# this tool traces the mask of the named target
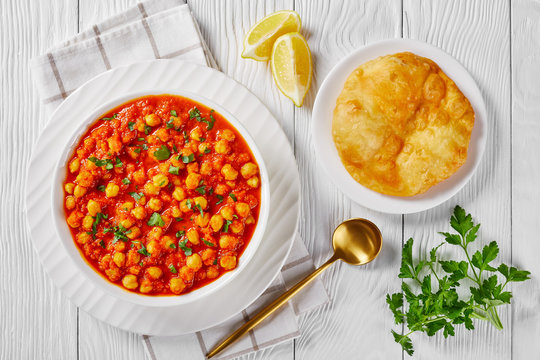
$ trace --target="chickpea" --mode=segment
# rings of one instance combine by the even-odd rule
[[[244,231],[244,227],[243,223],[237,220],[234,220],[231,224],[229,228],[233,233],[238,234]]]
[[[141,283],[140,287],[139,289],[141,293],[148,293],[152,291],[153,287],[152,283],[148,280],[143,280]]]
[[[134,223],[132,219],[128,218],[125,218],[119,222],[119,226],[120,225],[127,229],[131,227],[133,224]]]
[[[180,217],[181,213],[181,212],[179,208],[175,206],[175,207],[172,208],[171,213],[173,217]]]
[[[146,271],[149,277],[155,280],[159,279],[163,274],[163,273],[162,269],[156,266],[150,266]]]
[[[157,186],[152,183],[146,183],[144,187],[144,191],[146,195],[158,195],[160,191],[160,187]]]
[[[131,213],[136,219],[143,220],[146,215],[145,209],[141,206],[137,206],[137,207],[132,210],[131,209]]]
[[[155,256],[159,255],[160,251],[160,247],[158,243],[155,241],[153,240],[149,242],[146,247],[148,252],[153,256]]]
[[[122,143],[119,136],[117,135],[113,137],[112,137],[107,140],[110,152],[117,154],[119,153],[122,148]]]
[[[231,206],[224,206],[220,211],[221,216],[226,220],[231,220],[233,219],[234,211]]]
[[[153,210],[156,211],[160,210],[163,204],[163,203],[160,199],[156,198],[151,198],[148,202],[148,207]]]
[[[228,193],[229,189],[226,185],[222,184],[218,184],[216,187],[214,192],[217,194],[222,195],[224,195]]]
[[[145,115],[144,119],[147,125],[153,127],[161,124],[161,119],[155,114],[147,114],[149,115]]]
[[[250,215],[246,218],[245,223],[247,225],[254,224],[255,222],[254,216]]]
[[[234,141],[235,137],[235,135],[231,130],[227,129],[223,130],[222,130],[219,135],[220,138],[226,140],[230,142]]]
[[[169,180],[167,176],[163,174],[156,174],[152,179],[154,186],[162,188],[167,186],[169,182]]]
[[[251,187],[256,188],[259,186],[259,178],[255,176],[247,180],[247,184]]]
[[[188,173],[195,173],[199,172],[199,164],[195,162],[191,162],[193,163],[189,163],[186,167]]]
[[[233,250],[238,244],[239,242],[237,238],[231,235],[222,235],[219,240],[219,244],[220,248],[229,250]]]
[[[235,208],[238,215],[243,218],[247,217],[250,211],[250,206],[246,203],[242,202],[238,202],[235,204]]]
[[[124,266],[125,264],[126,257],[124,253],[120,252],[116,252],[113,257],[113,262],[120,268]]]
[[[205,265],[211,265],[216,258],[217,253],[216,250],[215,250],[208,248],[202,251],[200,255],[202,260]]]
[[[136,265],[140,262],[141,258],[141,254],[138,253],[136,249],[131,249],[128,253],[127,261],[127,265],[130,266]]]
[[[95,215],[99,212],[101,212],[101,208],[99,204],[99,203],[94,200],[89,200],[87,204],[87,207],[88,211],[91,216],[97,216]]]
[[[78,213],[77,211],[73,211],[68,217],[66,220],[69,226],[73,228],[77,228],[77,227],[81,226],[81,222],[82,214]]]
[[[149,232],[147,236],[149,240],[154,240],[156,241],[160,239],[162,235],[163,231],[161,227],[153,227],[151,231]]]
[[[73,195],[78,198],[79,198],[85,195],[87,191],[87,188],[79,185],[76,185],[74,189]]]
[[[188,200],[192,206],[191,200],[189,199],[185,199],[180,202],[180,210],[185,213],[187,213],[193,211],[193,209],[188,206]]]
[[[215,267],[209,267],[207,270],[207,278],[209,279],[213,279],[219,276],[219,270]]]
[[[241,173],[244,178],[247,179],[257,174],[258,169],[256,165],[254,163],[250,162],[248,162],[241,167]]]
[[[196,173],[190,173],[186,178],[185,182],[188,189],[194,189],[198,187],[201,179],[201,175]]]
[[[69,165],[69,171],[72,173],[74,173],[78,171],[80,167],[80,159],[78,158],[74,158]]]
[[[77,176],[75,180],[78,184],[85,187],[91,187],[94,181],[94,176],[89,171],[83,170],[77,175]]]
[[[204,175],[208,175],[210,174],[212,170],[212,166],[211,163],[207,162],[203,162],[201,165],[200,169],[200,173]],[[202,143],[201,145],[203,145]]]
[[[200,143],[198,146],[198,149],[199,153],[204,154],[209,149],[208,145],[204,143]]]
[[[222,176],[223,175],[226,180],[235,180],[238,176],[238,171],[233,168],[230,164],[226,164],[222,167],[221,172]]]
[[[83,244],[83,245],[91,241],[91,235],[86,232],[80,232],[82,233],[78,233],[76,237],[78,243]]]
[[[220,262],[221,267],[227,270],[235,269],[237,261],[236,256],[230,255],[226,255],[221,257]]]
[[[170,116],[169,120],[172,121],[173,121],[175,128],[179,128],[182,124],[182,119],[180,117],[176,116]]]
[[[132,202],[124,202],[121,206],[122,209],[126,211],[129,211],[133,209],[134,207],[134,203]]]
[[[216,153],[221,154],[226,154],[230,152],[231,148],[227,140],[221,140],[217,141],[214,147]]]
[[[145,173],[143,169],[136,170],[138,171],[133,172],[132,181],[137,184],[142,184],[146,181],[146,177]]]
[[[118,185],[111,182],[109,182],[106,187],[105,191],[105,195],[109,198],[116,197],[118,194],[120,189]]]
[[[134,275],[128,274],[127,276],[126,274],[122,280],[122,282],[123,286],[128,289],[133,290],[138,287],[137,277]]]
[[[195,274],[194,270],[187,266],[182,266],[179,271],[179,275],[184,281],[189,283],[189,282],[193,281],[194,276]]]
[[[84,229],[89,230],[91,229],[94,221],[93,217],[89,215],[88,215],[83,218],[82,225]]]
[[[186,285],[184,283],[181,278],[171,278],[169,283],[169,287],[172,292],[176,294],[179,294],[184,290]]]
[[[199,234],[197,230],[195,229],[189,229],[186,234],[187,237],[189,241],[190,242],[195,245],[198,245],[200,241]]]
[[[185,191],[180,187],[176,186],[175,189],[172,194],[173,198],[177,200],[177,201],[181,201],[185,199]]]
[[[210,226],[214,232],[216,232],[220,231],[223,225],[224,221],[222,216],[218,214],[215,215],[214,214],[210,220]]]
[[[186,262],[186,266],[187,266],[195,271],[198,271],[202,266],[202,261],[200,255],[196,253],[195,253],[192,255],[187,257]]]
[[[125,235],[130,239],[135,239],[141,236],[141,231],[139,227],[130,227],[128,231],[130,232]]]
[[[166,142],[170,140],[171,137],[168,130],[164,128],[159,128],[155,133],[155,134],[162,142]]]
[[[122,241],[117,241],[114,245],[114,249],[118,252],[122,252],[126,250],[126,243]]]
[[[131,274],[135,275],[139,275],[139,274],[141,270],[141,266],[137,264],[137,265],[132,266],[128,268],[128,272]]]
[[[71,183],[66,183],[64,187],[65,191],[69,194],[73,194],[73,189],[74,191],[75,184]]]
[[[227,186],[232,189],[234,189],[236,187],[236,183],[233,181],[226,181]]]
[[[193,140],[200,141],[201,135],[202,137],[202,132],[200,128],[196,127],[190,132],[190,138]]]
[[[199,214],[194,220],[196,225],[202,228],[206,227],[208,224],[210,220],[210,217],[208,213],[204,213],[203,217]]]
[[[175,243],[174,239],[170,236],[166,235],[167,236],[163,236],[163,237],[161,240],[163,247],[167,250],[171,250],[175,244]]]
[[[69,210],[71,210],[75,208],[76,204],[76,202],[73,196],[68,196],[65,201],[66,207]]]
[[[115,266],[105,270],[105,273],[111,281],[117,281],[120,279],[121,275],[119,268]]]
[[[199,205],[202,209],[206,209],[208,204],[207,199],[204,197],[200,196],[193,199],[195,205]]]

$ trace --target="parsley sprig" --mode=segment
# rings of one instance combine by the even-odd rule
[[[462,324],[469,330],[474,329],[473,318],[488,321],[498,329],[503,329],[496,307],[510,303],[512,292],[504,291],[508,282],[517,282],[529,279],[530,272],[522,270],[502,264],[496,268],[492,263],[500,252],[495,240],[474,253],[471,258],[469,245],[476,240],[480,224],[475,225],[470,214],[457,205],[450,220],[450,225],[457,233],[442,232],[445,241],[430,251],[429,258],[421,259],[415,263],[412,256],[413,238],[409,239],[403,248],[399,278],[412,280],[412,284],[402,282],[402,293],[387,294],[386,300],[397,324],[406,324],[409,331],[403,335],[391,330],[394,340],[401,345],[404,351],[411,355],[414,351],[410,335],[415,332],[425,332],[429,337],[442,330],[444,338],[455,335],[455,325]],[[462,249],[466,259],[461,261],[449,260],[439,260],[437,253],[440,247],[447,244],[457,246]],[[466,300],[459,299],[458,291],[462,294],[466,283],[473,285],[469,287],[470,294]],[[499,280],[501,274],[504,279],[501,283]]]

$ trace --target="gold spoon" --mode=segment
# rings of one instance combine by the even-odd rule
[[[368,263],[377,257],[382,247],[382,235],[376,225],[369,221],[359,218],[346,220],[335,229],[332,238],[334,254],[329,260],[267,306],[233,333],[220,344],[207,354],[207,358],[211,358],[220,352],[256,326],[285,303],[337,260],[341,260],[352,265],[363,265]]]

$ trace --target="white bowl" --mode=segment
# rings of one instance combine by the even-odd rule
[[[330,72],[320,87],[314,104],[312,122],[312,132],[318,161],[329,177],[342,192],[359,204],[374,210],[387,213],[402,214],[420,212],[438,205],[455,195],[470,179],[480,163],[485,147],[487,136],[487,118],[485,106],[481,93],[476,83],[467,71],[459,62],[439,48],[419,41],[407,39],[392,39],[371,44],[358,49],[340,61]],[[342,91],[345,81],[352,71],[362,64],[380,56],[397,53],[408,51],[435,61],[439,66],[457,85],[462,92],[469,100],[475,112],[475,122],[470,141],[466,163],[459,168],[452,176],[431,188],[425,193],[409,197],[400,197],[381,194],[371,190],[356,182],[343,166],[332,137],[332,120],[337,98]]]
[[[72,135],[56,165],[52,187],[52,214],[57,232],[62,244],[75,264],[88,279],[114,297],[136,304],[147,306],[164,307],[189,304],[209,295],[225,285],[235,277],[244,269],[255,253],[263,237],[268,220],[270,200],[269,181],[267,170],[262,157],[254,141],[246,129],[234,116],[217,104],[199,95],[190,92],[166,89],[160,90],[155,90],[148,91],[139,91],[119,97],[97,108],[91,113],[86,118]],[[88,264],[75,244],[65,218],[63,205],[64,201],[63,183],[67,171],[66,164],[80,139],[97,119],[112,109],[133,99],[148,95],[161,95],[163,94],[175,95],[185,97],[200,103],[218,112],[242,135],[252,152],[259,166],[261,190],[261,196],[259,216],[256,228],[250,241],[239,259],[237,268],[226,273],[216,280],[207,285],[183,295],[159,296],[144,295],[128,291],[119,286],[108,281]]]

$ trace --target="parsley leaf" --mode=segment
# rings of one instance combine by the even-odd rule
[[[161,161],[166,160],[170,157],[171,154],[170,151],[166,145],[161,145],[161,147],[153,153],[156,159]]]
[[[118,113],[114,113],[112,117],[104,117],[100,120],[106,121],[109,121],[117,118],[119,114]]]
[[[182,156],[182,158],[181,156],[182,162],[186,164],[194,161],[194,155],[193,153],[188,156]]]
[[[169,168],[168,172],[175,175],[179,175],[179,167],[176,167],[172,165],[170,165]]]
[[[205,215],[204,214],[202,208],[200,204],[195,204],[195,207],[199,210],[201,218]]]
[[[128,129],[131,131],[135,130],[134,129],[135,122],[128,122]]]
[[[170,113],[170,115],[177,117],[178,116],[176,110],[171,110]]]
[[[105,185],[100,185],[96,187],[98,188],[97,189],[102,192],[104,192],[106,188]]]
[[[232,224],[232,221],[230,220],[226,220],[223,230],[223,232],[227,233],[230,225]]]
[[[224,199],[223,196],[218,194],[218,195],[215,196],[217,197],[219,201],[215,203],[217,204],[215,205],[218,205],[222,203]]]
[[[97,227],[103,219],[108,219],[108,216],[102,213],[98,212],[94,218],[94,222],[92,224],[91,234],[94,240],[96,237],[97,231]]]
[[[169,267],[169,271],[170,269],[171,273],[176,274],[177,272],[177,270],[172,263],[171,265],[170,263]]]
[[[215,247],[216,245],[211,242],[207,241],[208,240],[203,239],[204,244],[205,244],[210,247]]]
[[[151,256],[151,255],[148,251],[144,244],[143,244],[139,242],[141,246],[141,249],[137,250],[138,253],[143,255],[146,256]]]
[[[160,214],[156,212],[154,212],[150,217],[150,218],[147,223],[147,225],[152,226],[157,226],[162,227],[166,224],[165,223]]]
[[[469,254],[469,245],[476,241],[480,224],[475,225],[471,215],[466,213],[461,207],[456,206],[450,220],[450,225],[457,233],[442,232],[445,241],[429,251],[429,258],[421,259],[415,262],[413,258],[413,239],[409,239],[403,246],[400,271],[398,277],[416,283],[415,288],[403,281],[400,293],[387,294],[386,301],[396,324],[406,324],[409,331],[404,334],[391,331],[395,341],[411,356],[414,351],[410,335],[415,332],[425,332],[429,337],[441,331],[444,337],[455,336],[455,325],[463,324],[468,331],[474,329],[473,318],[490,322],[496,329],[502,329],[502,324],[496,307],[511,303],[512,293],[505,290],[505,286],[511,281],[524,281],[529,279],[530,272],[503,264],[496,267],[491,263],[497,258],[499,251],[497,243],[493,241],[474,253],[472,258]],[[460,247],[466,260],[438,260],[437,250],[445,244]],[[469,287],[470,296],[461,299],[467,288],[461,282],[466,280],[474,285]],[[502,275],[506,281],[499,282],[498,274]],[[441,266],[442,274],[435,271]]]
[[[132,192],[127,193],[131,196],[138,202],[144,195],[141,191],[141,193]]]
[[[122,179],[122,183],[126,185],[132,184],[131,183],[131,181],[126,177]]]
[[[204,195],[206,192],[205,187],[206,189],[206,185],[202,185],[200,186],[195,189],[199,194]]]
[[[187,247],[187,243],[188,239],[186,239],[184,240],[179,242],[179,248],[184,252],[185,256],[189,256],[192,255],[192,249],[189,247]]]

